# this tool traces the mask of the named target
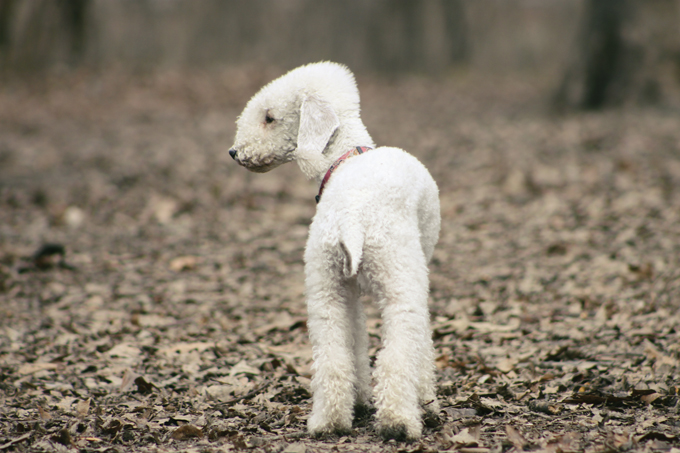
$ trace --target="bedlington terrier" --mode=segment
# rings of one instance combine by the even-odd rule
[[[429,322],[428,301],[428,264],[439,236],[440,212],[437,185],[424,166],[413,156],[398,148],[375,146],[360,117],[359,94],[353,75],[344,65],[322,61],[297,68],[268,84],[252,97],[238,119],[235,143],[229,153],[239,164],[254,172],[266,172],[286,162],[296,161],[306,176],[320,184],[316,213],[311,224],[304,257],[309,334],[313,349],[313,407],[308,422],[309,433],[317,436],[350,432],[355,412],[370,407],[373,392],[377,428],[382,437],[413,440],[421,436],[423,411],[436,414],[439,410],[434,387],[434,352]],[[359,297],[362,291],[372,295],[381,310],[383,347],[377,356],[372,393],[366,320]]]

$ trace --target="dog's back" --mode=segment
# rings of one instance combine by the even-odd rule
[[[427,263],[430,259],[439,234],[440,222],[438,191],[436,184],[425,167],[413,156],[398,148],[381,147],[350,159],[339,168],[330,179],[319,205],[310,230],[310,236],[320,234],[328,247],[349,253],[350,263],[348,277],[356,274],[365,249],[379,248],[394,249],[405,243],[419,242]]]

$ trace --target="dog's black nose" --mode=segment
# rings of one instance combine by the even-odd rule
[[[237,152],[236,149],[230,149],[229,152],[229,154],[234,160],[236,157]]]

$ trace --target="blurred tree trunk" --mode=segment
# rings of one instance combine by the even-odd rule
[[[406,0],[389,0],[378,4],[375,10],[368,39],[371,57],[377,69],[384,71],[438,71],[451,65],[465,61],[468,56],[467,24],[462,0],[440,0],[436,1]]]
[[[669,32],[663,21],[668,21],[667,15],[676,8],[676,0],[586,0],[582,22],[575,51],[554,98],[554,106],[559,110],[594,110],[634,103],[656,103],[661,99],[660,62],[663,57],[663,42]],[[677,24],[670,25],[677,35]]]
[[[0,0],[0,53],[4,63],[23,70],[41,70],[57,62],[63,62],[73,65],[80,63],[84,57],[87,41],[88,14],[91,0]]]
[[[448,1],[444,0],[442,4],[445,23],[445,28],[449,45],[449,55],[450,61],[458,63],[467,61],[470,56],[470,50],[468,34],[468,26],[464,7],[461,0]]]
[[[67,35],[69,57],[72,63],[79,63],[82,59],[84,54],[86,43],[87,19],[90,0],[60,0],[58,3],[62,19],[63,26]]]
[[[10,40],[11,32],[10,30],[15,3],[15,0],[0,0],[0,63],[2,66],[6,66],[6,60],[10,47]]]

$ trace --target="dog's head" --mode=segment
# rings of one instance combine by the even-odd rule
[[[335,63],[323,62],[303,66],[293,70],[263,87],[248,103],[237,121],[237,130],[235,142],[229,153],[241,165],[254,172],[267,172],[284,163],[296,160],[310,177],[316,176],[317,168],[328,168],[328,159],[323,154],[346,116],[358,117],[359,107],[359,97],[353,75],[346,67]],[[308,172],[304,166],[311,166]]]

